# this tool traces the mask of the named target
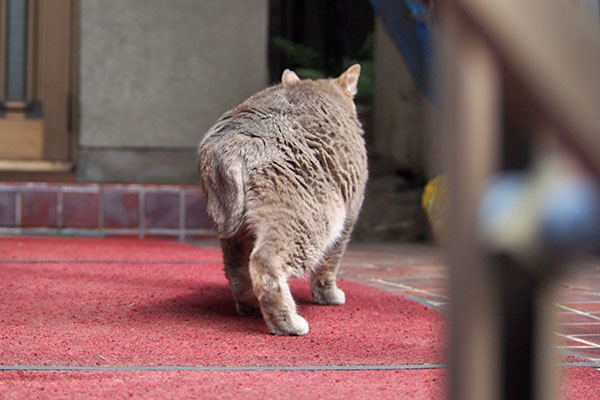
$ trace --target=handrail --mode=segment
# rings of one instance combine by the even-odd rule
[[[522,96],[535,105],[536,126],[526,126],[533,131],[551,130],[600,177],[600,39],[564,0],[445,0],[440,2],[442,29],[441,57],[443,129],[439,138],[450,171],[449,244],[451,316],[451,399],[463,400],[537,399],[548,400],[555,398],[552,323],[555,270],[560,270],[560,260],[545,257],[544,250],[532,251],[533,257],[519,258],[508,249],[482,248],[479,209],[491,176],[500,168],[501,136],[506,135],[504,120],[516,117],[502,106],[516,99],[507,96]],[[505,90],[506,77],[518,82],[518,91]],[[536,273],[530,267],[537,264]]]
[[[600,174],[600,39],[592,28],[563,0],[454,0],[458,9],[489,42],[503,63],[518,77],[529,93],[541,106],[546,116],[559,126],[564,139],[577,150],[596,174]]]

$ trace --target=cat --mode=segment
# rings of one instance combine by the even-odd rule
[[[368,172],[363,129],[358,119],[354,102],[361,66],[355,63],[337,78],[314,80],[302,80],[292,71],[285,69],[280,84],[262,90],[221,116],[200,142],[198,153],[198,169],[200,185],[207,197],[207,210],[214,221],[222,246],[226,275],[239,313],[243,315],[262,314],[270,333],[278,335],[306,335],[309,329],[307,321],[299,315],[288,285],[288,279],[293,276],[300,277],[310,270],[310,290],[315,303],[325,305],[340,305],[345,303],[345,293],[335,285],[338,267],[361,208]]]

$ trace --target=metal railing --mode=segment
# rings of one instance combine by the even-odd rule
[[[440,5],[442,32],[441,60],[443,119],[440,141],[449,170],[451,194],[449,224],[452,228],[449,246],[449,260],[451,268],[451,398],[459,400],[530,399],[550,400],[556,396],[552,309],[556,280],[567,258],[568,248],[557,258],[539,236],[539,220],[535,201],[543,201],[543,193],[534,196],[525,212],[517,213],[520,217],[492,227],[487,238],[481,231],[481,207],[492,177],[505,170],[507,126],[519,125],[534,149],[533,166],[526,170],[527,176],[540,175],[554,179],[550,165],[559,165],[572,153],[580,164],[598,178],[600,174],[600,39],[564,0],[444,0]],[[546,172],[537,175],[536,168]],[[548,147],[560,150],[547,151]]]

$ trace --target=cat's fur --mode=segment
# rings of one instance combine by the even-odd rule
[[[287,282],[290,276],[302,276],[309,270],[311,274],[310,285],[314,302],[320,304],[345,304],[345,294],[335,285],[339,263],[362,205],[367,175],[367,160],[362,128],[357,116],[353,100],[360,71],[358,63],[337,78],[320,80],[300,80],[293,71],[284,71],[281,84],[263,90],[223,115],[201,141],[198,152],[198,167],[202,187],[207,196],[207,211],[214,219],[224,254],[225,269],[239,314],[249,314],[261,311],[271,333],[282,335],[305,335],[308,331],[308,323],[298,313]]]

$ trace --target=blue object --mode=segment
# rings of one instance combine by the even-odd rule
[[[600,189],[595,181],[586,175],[571,175],[538,182],[534,177],[524,173],[504,173],[485,191],[479,212],[479,222],[481,231],[488,243],[502,247],[509,245],[505,250],[536,252],[542,250],[555,255],[566,255],[582,251],[600,251]],[[534,246],[527,250],[525,246]],[[515,231],[515,226],[521,227]],[[511,238],[510,235],[518,235]]]
[[[582,176],[564,181],[550,189],[541,206],[541,233],[544,241],[550,246],[555,246],[555,250],[598,249],[600,236],[600,191],[594,181],[587,177]]]
[[[522,173],[514,172],[509,172],[501,175],[486,191],[482,200],[479,212],[479,223],[489,229],[502,229],[512,219],[523,202],[523,196],[525,192],[527,183],[526,177]]]
[[[429,15],[427,6],[420,0],[371,0],[374,9],[396,45],[405,59],[412,75],[421,91],[431,100],[433,99],[433,87],[430,75],[433,55],[432,44],[432,34],[433,26],[428,22]]]

